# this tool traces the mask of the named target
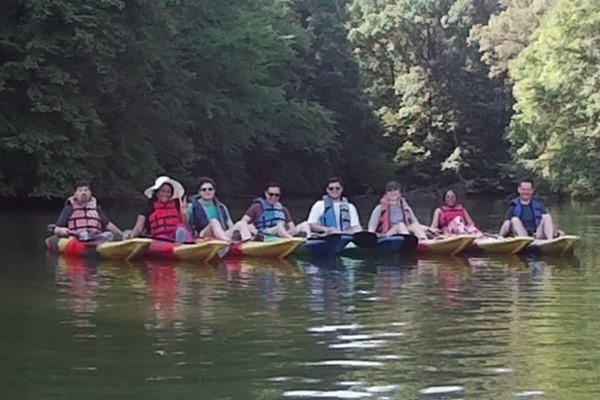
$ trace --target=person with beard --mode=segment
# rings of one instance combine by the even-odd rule
[[[117,226],[110,221],[102,209],[98,204],[96,198],[92,196],[91,187],[89,181],[81,181],[76,184],[74,194],[67,199],[54,228],[54,234],[58,236],[76,236],[79,240],[84,241],[98,240],[109,241],[115,239],[122,239],[123,233]]]

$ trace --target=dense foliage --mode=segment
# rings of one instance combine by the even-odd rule
[[[412,186],[437,185],[460,181],[471,191],[507,189],[506,183],[525,173],[545,178],[554,190],[581,196],[600,195],[600,170],[594,162],[600,147],[598,116],[598,63],[600,3],[593,0],[235,0],[160,0],[152,2],[141,0],[6,0],[0,20],[0,197],[63,197],[76,179],[91,178],[102,197],[129,196],[151,183],[157,174],[166,173],[191,186],[199,175],[213,175],[223,190],[238,193],[257,191],[266,181],[279,180],[286,184],[288,192],[303,193],[319,191],[328,175],[342,175],[354,192],[380,188],[384,181],[395,176]]]

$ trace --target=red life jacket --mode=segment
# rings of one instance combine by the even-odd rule
[[[461,217],[465,222],[467,221],[465,211],[463,207],[460,203],[456,203],[453,207],[451,207],[445,204],[440,207],[441,212],[439,218],[438,225],[437,229],[442,229],[446,228],[453,219],[457,217]]]
[[[151,236],[171,236],[175,231],[177,226],[182,223],[181,216],[181,212],[176,201],[174,200],[170,200],[165,203],[159,201],[153,202],[153,210],[148,219]]]
[[[102,232],[102,223],[97,208],[97,201],[93,196],[86,204],[79,204],[73,196],[67,200],[67,204],[70,204],[73,209],[73,211],[69,217],[67,224],[68,229],[77,234],[84,231],[97,232]]]
[[[377,231],[384,234],[389,231],[391,227],[390,218],[390,204],[387,195],[384,195],[380,202],[381,208],[381,212],[380,219]],[[401,198],[401,206],[403,211],[404,217],[404,222],[406,226],[410,225],[415,221],[412,221],[412,214],[408,205],[404,198]]]

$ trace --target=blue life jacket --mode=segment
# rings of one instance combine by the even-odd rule
[[[285,223],[286,220],[284,210],[282,205],[279,201],[274,205],[268,202],[264,198],[256,198],[252,203],[259,203],[262,209],[262,213],[257,221],[254,221],[254,224],[258,230],[262,232],[264,230],[271,227],[275,226],[281,222]]]
[[[209,224],[209,220],[204,208],[200,202],[200,195],[195,195],[191,197],[190,196],[189,200],[193,207],[193,215],[192,226],[195,232],[198,233],[202,231]],[[222,203],[215,197],[213,201],[217,209],[219,216],[219,221],[223,229],[226,230],[228,229],[227,222],[229,218],[229,212],[226,206]]]
[[[531,204],[533,208],[534,215],[536,228],[541,222],[542,216],[545,209],[541,203],[534,199],[532,199]],[[521,203],[519,197],[518,197],[510,201],[509,206],[514,206],[513,211],[513,217],[521,218],[522,212],[523,212]],[[529,232],[532,233],[534,232]]]
[[[329,196],[325,195],[322,199],[324,203],[324,211],[319,220],[319,224],[326,227],[333,228],[338,228],[343,231],[348,230],[351,226],[350,211],[348,202],[346,198],[342,198],[340,206],[340,219],[339,224],[336,220],[334,207],[333,200]]]

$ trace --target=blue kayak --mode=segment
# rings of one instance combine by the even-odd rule
[[[330,257],[339,254],[352,240],[352,235],[347,235],[334,234],[319,238],[310,238],[292,254],[295,255],[307,255],[317,257]]]
[[[406,236],[400,236],[378,237],[375,246],[360,246],[354,242],[349,243],[343,250],[340,255],[353,257],[356,256],[362,257],[363,256],[378,256],[395,254],[403,247],[409,246],[414,247],[408,251],[413,250],[416,245],[416,240],[412,243],[408,243],[409,241]]]

